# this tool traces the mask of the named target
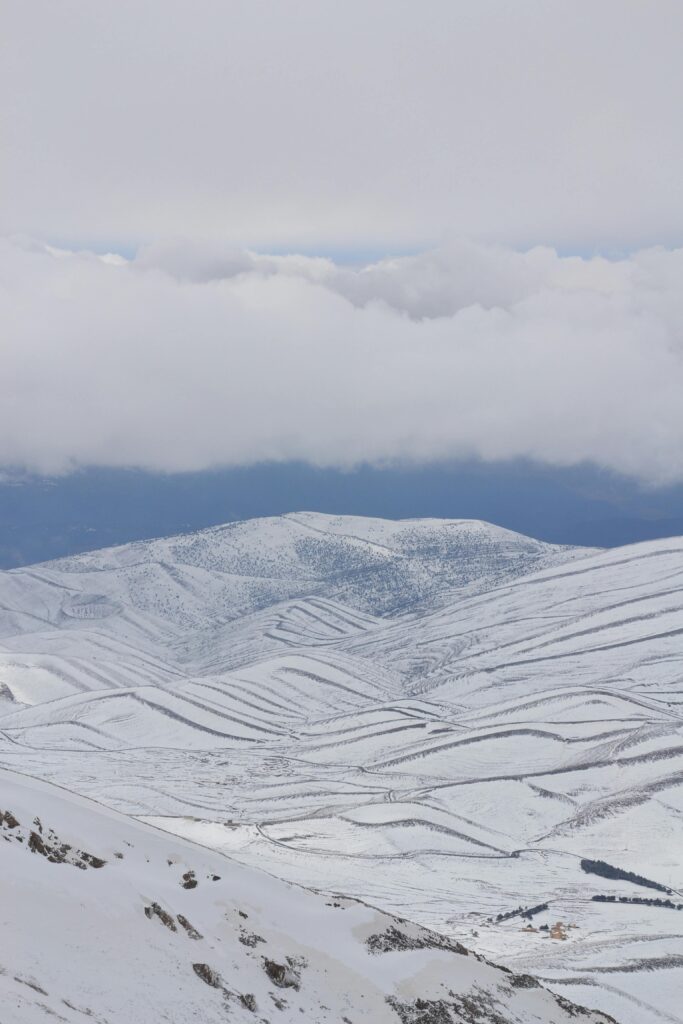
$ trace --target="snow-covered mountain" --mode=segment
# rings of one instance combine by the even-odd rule
[[[602,551],[553,547],[477,521],[387,521],[302,514],[235,524],[178,538],[135,544],[0,574],[0,762],[183,836],[245,865],[335,897],[353,897],[440,932],[521,973],[535,975],[562,997],[606,1011],[625,1024],[679,1020],[683,972],[683,538]]]
[[[2,924],[5,937],[0,968],[0,1002],[4,1024],[31,1024],[51,1018],[80,1024],[84,1019],[141,1024],[153,1022],[302,1021],[442,1022],[461,1021],[561,1024],[609,1024],[605,1015],[581,1009],[545,989],[528,976],[505,972],[444,937],[351,900],[329,900],[225,859],[219,854],[151,828],[49,785],[8,772],[0,772],[0,788],[5,808],[0,817],[3,876]]]

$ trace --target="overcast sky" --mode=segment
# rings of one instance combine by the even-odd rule
[[[171,234],[210,235],[248,246],[432,246],[448,231],[524,247],[536,243],[586,249],[680,243],[683,228],[682,5],[679,0],[298,0],[7,0],[3,5],[4,128],[3,166],[12,197],[3,214],[4,231],[28,231],[54,241],[134,244]]]
[[[2,67],[1,350],[0,463],[59,473],[82,463],[172,470],[302,457],[322,466],[473,455],[496,459],[524,455],[563,465],[587,459],[649,481],[683,480],[683,251],[683,61],[683,4],[678,0],[253,0],[29,0],[10,0],[3,6]],[[322,259],[255,256],[266,253],[391,253],[398,258],[353,270]],[[124,253],[126,261],[105,260],[83,251]]]

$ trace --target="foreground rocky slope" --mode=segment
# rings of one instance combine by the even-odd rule
[[[349,900],[330,901],[234,863],[207,850],[145,826],[54,787],[2,771],[0,777],[0,869],[4,882],[0,915],[4,939],[0,959],[0,1002],[3,1024],[35,1024],[52,1019],[80,1024],[88,1019],[104,1024],[149,1024],[153,1022],[294,1021],[446,1024],[450,1021],[501,1024],[607,1024],[607,1016],[578,1008],[538,986],[531,978],[501,971],[449,940]]]

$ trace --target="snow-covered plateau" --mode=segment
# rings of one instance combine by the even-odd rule
[[[683,537],[604,551],[551,546],[478,521],[391,521],[302,513],[237,523],[180,537],[136,543],[0,574],[0,853],[2,864],[0,987],[3,1024],[89,1017],[104,1024],[215,1019],[408,1022],[546,1022],[579,1019],[637,1024],[683,1021]]]

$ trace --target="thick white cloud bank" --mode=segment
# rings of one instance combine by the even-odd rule
[[[340,0],[11,0],[3,5],[0,62],[4,210],[0,211],[0,234],[25,232],[65,244],[130,246],[171,235],[227,237],[258,249],[358,247],[397,251],[433,246],[449,233],[523,247],[548,242],[571,251],[631,250],[654,242],[677,246],[683,238],[682,2],[676,0]]]
[[[263,256],[210,244],[160,243],[146,247],[132,261],[57,250],[28,241],[6,240],[0,244],[0,376],[0,465],[60,474],[80,465],[126,466],[175,471],[296,458],[327,466],[469,456],[496,459],[524,456],[566,466],[586,459],[652,483],[683,480],[683,250],[650,249],[616,262],[559,257],[553,250],[538,248],[525,253],[462,242],[420,255],[350,270],[323,259]]]

